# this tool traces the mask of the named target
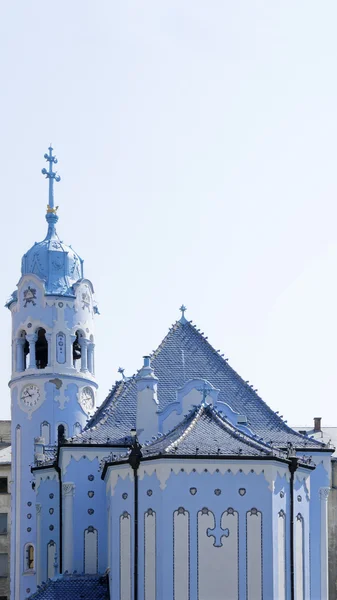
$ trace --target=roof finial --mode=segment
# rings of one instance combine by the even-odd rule
[[[185,313],[187,309],[187,308],[183,303],[179,309],[181,311],[182,315],[179,321],[179,322],[183,324],[187,322],[186,318],[185,317]]]
[[[55,223],[58,219],[56,214],[58,207],[54,207],[54,179],[57,183],[61,179],[57,172],[53,172],[52,167],[53,164],[57,164],[58,162],[57,158],[52,154],[53,150],[51,143],[49,149],[49,154],[44,154],[44,157],[49,164],[49,171],[45,168],[42,169],[42,174],[45,175],[48,180],[49,178],[49,202],[47,206],[47,210],[46,221]]]

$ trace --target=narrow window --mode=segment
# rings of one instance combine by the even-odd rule
[[[16,371],[20,372],[26,370],[27,366],[27,356],[29,353],[29,343],[26,338],[26,331],[22,330],[19,335],[19,336],[16,340],[16,358],[15,356],[16,364]]]
[[[35,349],[36,347],[36,369],[44,369],[48,364],[48,343],[46,337],[46,333],[45,329],[41,328],[37,330],[37,339]]]
[[[25,554],[25,562],[26,570],[33,570],[34,568],[34,548],[32,544],[28,544],[26,545]]]
[[[8,575],[8,554],[6,553],[0,553],[0,577],[7,577]]]
[[[58,425],[57,434],[57,439],[59,444],[63,442],[65,439],[65,428],[64,424],[60,424]]]
[[[77,365],[77,361],[81,359],[81,347],[79,342],[79,338],[82,336],[78,330],[75,335],[76,335],[76,337],[73,343],[73,363],[75,368]]]
[[[7,477],[0,477],[0,494],[3,493],[8,493],[8,481]]]
[[[79,435],[82,431],[82,429],[80,423],[76,422],[74,425],[73,430],[73,434],[74,436]]]
[[[2,535],[7,534],[7,513],[0,513],[0,535]]]

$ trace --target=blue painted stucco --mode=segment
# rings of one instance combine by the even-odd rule
[[[11,557],[11,600],[25,600],[47,579],[47,544],[54,541],[56,550],[53,581],[43,585],[35,597],[49,599],[55,590],[71,600],[77,598],[81,573],[91,599],[108,591],[100,575],[108,573],[110,600],[131,600],[137,585],[139,600],[153,599],[148,589],[151,577],[156,581],[156,600],[175,600],[174,580],[173,515],[181,507],[189,517],[189,591],[187,600],[207,600],[198,586],[198,571],[204,559],[197,552],[213,533],[198,531],[198,513],[203,509],[215,519],[214,539],[231,545],[234,531],[221,528],[220,517],[229,507],[238,519],[238,589],[237,600],[247,600],[247,587],[254,584],[258,589],[255,600],[289,600],[291,596],[291,536],[300,521],[303,542],[295,551],[295,586],[303,587],[302,600],[323,600],[327,565],[324,560],[325,541],[324,501],[330,482],[330,458],[332,449],[291,429],[232,368],[192,323],[185,318],[186,307],[181,307],[182,315],[136,374],[115,383],[104,402],[95,410],[96,383],[94,364],[95,335],[94,320],[97,311],[92,283],[84,278],[82,258],[70,247],[61,242],[56,231],[58,217],[54,199],[54,183],[60,180],[53,168],[57,162],[50,147],[45,157],[49,168],[42,170],[48,181],[47,236],[24,254],[20,282],[7,304],[12,316],[12,363],[11,388],[13,485],[12,490],[12,547],[18,549]],[[149,510],[155,513],[155,549],[147,547],[144,532],[145,515]],[[222,599],[227,566],[214,573],[210,564],[209,577],[218,584],[214,600]],[[128,556],[121,551],[122,522],[127,517],[130,528]],[[254,580],[254,558],[261,551],[261,579]],[[26,544],[34,546],[34,566],[27,569]],[[156,570],[145,580],[145,563],[155,556]],[[125,564],[131,573],[125,588],[120,576]],[[135,554],[135,511],[138,515],[138,550]],[[259,527],[248,534],[248,514]],[[36,358],[37,349],[41,354],[41,338],[45,348],[44,359]],[[135,560],[138,568],[138,581],[133,580]],[[291,524],[291,493],[295,525]],[[138,502],[135,506],[136,481],[138,485]],[[214,542],[215,553],[223,545]]]

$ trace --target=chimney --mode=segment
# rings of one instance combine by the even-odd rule
[[[314,432],[320,432],[321,430],[321,417],[315,417],[314,420]]]

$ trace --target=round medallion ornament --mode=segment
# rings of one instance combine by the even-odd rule
[[[221,490],[217,488],[217,489],[214,490],[214,494],[217,496],[220,496],[221,494]]]
[[[90,474],[89,476],[88,474],[88,479],[89,481],[93,481],[94,479],[94,475]]]
[[[29,512],[27,515],[28,520],[29,519],[33,518],[32,517],[32,516]]]
[[[195,495],[197,492],[197,488],[193,487],[191,487],[190,490],[191,495]]]
[[[123,493],[122,496],[122,497],[125,501],[128,497],[128,494],[127,493]]]
[[[61,309],[63,306],[63,302],[59,302],[58,305]]]
[[[54,530],[54,526],[52,525],[50,525],[49,528],[49,530],[53,531]]]
[[[52,508],[49,509],[49,514],[53,515],[52,514],[54,513],[54,509]]]
[[[32,323],[28,323],[27,326],[27,328],[31,328],[32,327]]]
[[[32,504],[32,502],[27,502],[27,506],[31,506]]]
[[[239,488],[238,492],[240,496],[244,496],[246,493],[246,489],[244,488]]]
[[[53,499],[54,498],[54,494],[52,493],[50,493],[49,496],[50,499]]]
[[[302,497],[303,496],[299,495],[297,497],[298,502],[301,502],[302,501]]]
[[[147,489],[147,494],[148,496],[152,496],[152,492],[153,493],[151,489],[149,489],[148,491]]]
[[[94,509],[90,508],[88,510],[88,514],[90,515],[94,514]]]
[[[284,493],[282,490],[280,493],[280,498],[283,498],[284,497]]]
[[[94,491],[90,490],[89,492],[88,490],[88,497],[91,498],[94,496]]]
[[[31,531],[31,527],[28,527],[27,530],[28,533],[32,532]]]

